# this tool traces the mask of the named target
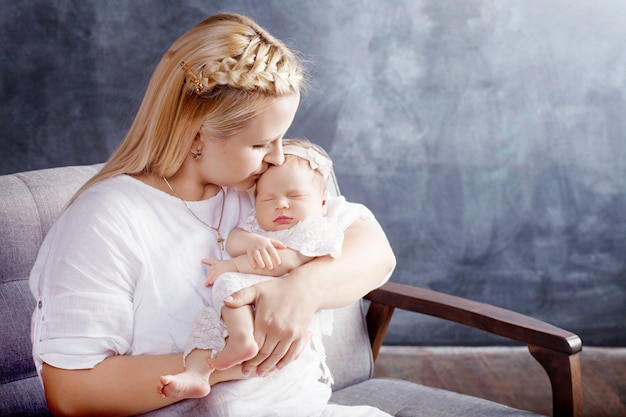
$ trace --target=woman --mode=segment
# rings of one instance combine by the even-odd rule
[[[200,259],[225,257],[223,241],[253,206],[248,191],[269,166],[283,163],[281,140],[295,116],[304,79],[302,67],[293,53],[250,19],[234,14],[221,14],[206,19],[181,36],[164,55],[154,73],[130,131],[103,169],[80,190],[47,235],[31,275],[31,290],[39,303],[32,320],[33,353],[52,413],[68,415],[130,415],[148,412],[172,404],[175,400],[158,396],[154,387],[160,376],[182,372],[182,347],[196,315],[209,301],[211,292],[201,289],[205,274]],[[342,258],[335,260],[319,258],[293,271],[286,279],[270,281],[239,291],[227,305],[233,307],[255,304],[255,337],[261,349],[256,357],[239,366],[211,374],[211,384],[255,375],[262,376],[295,360],[308,342],[308,327],[316,310],[343,306],[359,298],[381,283],[394,267],[395,259],[382,230],[375,222],[358,219],[346,230]]]

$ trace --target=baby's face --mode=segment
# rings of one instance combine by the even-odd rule
[[[280,166],[272,166],[264,173],[257,183],[255,206],[259,225],[265,230],[272,231],[287,229],[310,216],[325,216],[325,196],[316,177],[316,173],[305,165],[297,163],[287,163]]]

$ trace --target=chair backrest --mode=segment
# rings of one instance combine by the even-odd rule
[[[324,337],[324,344],[327,356],[327,362],[333,376],[334,381],[333,390],[338,390],[370,378],[373,372],[374,364],[363,308],[362,300],[351,305],[334,311],[333,335],[329,337]],[[341,195],[337,179],[333,169],[326,183],[328,193],[333,196]],[[322,152],[326,152],[315,145]]]
[[[35,302],[28,288],[28,278],[39,248],[45,235],[67,202],[78,188],[98,171],[98,165],[53,168],[0,176],[0,353],[0,415],[34,415],[47,410],[42,390],[33,364],[30,337],[30,320]],[[335,390],[369,378],[373,368],[368,336],[362,312],[361,303],[357,303],[336,311],[333,337],[325,338],[328,362],[336,382]],[[333,175],[329,180],[329,192],[336,195],[339,191]]]
[[[324,343],[327,359],[327,363],[331,371],[334,380],[333,391],[338,390],[369,379],[372,375],[374,367],[374,363],[366,323],[364,317],[361,300],[346,307],[334,310],[333,334],[329,337],[324,336]]]
[[[96,166],[81,166],[48,169],[0,176],[0,353],[0,415],[46,415],[47,409],[42,388],[36,374],[31,352],[32,348],[30,340],[30,318],[34,309],[34,300],[28,288],[28,278],[43,238],[67,201],[82,184],[98,170]]]

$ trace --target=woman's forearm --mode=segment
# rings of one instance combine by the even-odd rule
[[[172,355],[146,356],[115,356],[107,358],[92,369],[70,370],[57,368],[44,364],[42,374],[48,406],[55,415],[77,415],[110,416],[139,414],[171,404],[175,400],[159,397],[156,389],[161,375],[183,372],[182,354]]]
[[[177,400],[162,397],[156,392],[160,376],[184,371],[181,353],[164,355],[114,356],[106,359],[92,369],[72,370],[61,369],[44,364],[42,374],[48,406],[54,415],[78,416],[119,416],[140,414],[172,404]],[[222,372],[216,371],[211,376],[211,385],[226,380],[242,378],[240,367]]]

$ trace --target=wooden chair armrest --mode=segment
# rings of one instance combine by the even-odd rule
[[[582,343],[579,337],[575,334],[544,322],[519,313],[490,305],[435,291],[403,284],[389,282],[368,294],[365,298],[376,304],[425,314],[459,323],[527,344],[541,347],[570,355],[582,351]]]
[[[581,339],[575,334],[547,323],[513,311],[431,290],[398,283],[389,282],[364,297],[371,302],[367,314],[367,322],[373,354],[375,359],[381,347],[395,308],[429,315],[465,325],[527,344],[531,354],[545,369],[552,384],[554,416],[582,416],[582,381],[580,371],[579,353],[582,349]]]

